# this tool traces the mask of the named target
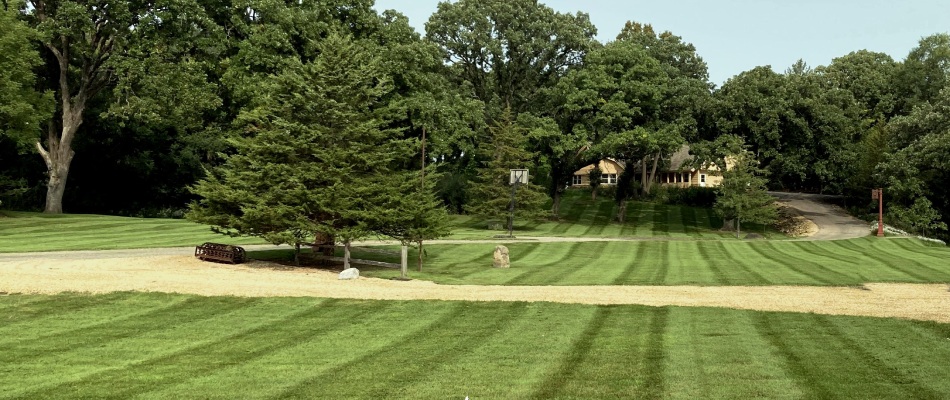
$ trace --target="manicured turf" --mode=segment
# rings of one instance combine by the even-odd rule
[[[291,298],[210,298],[165,294],[126,293],[106,295],[0,296],[0,398],[309,398],[440,399],[659,398],[681,399],[790,398],[950,398],[950,325],[902,320],[695,308],[627,306],[593,306],[539,303],[396,302]]]
[[[533,236],[580,237],[645,237],[668,238],[694,238],[717,239],[729,236],[730,233],[718,231],[723,222],[712,209],[665,205],[643,202],[632,202],[628,204],[627,219],[624,224],[616,223],[617,207],[611,199],[602,197],[595,201],[591,200],[587,191],[572,190],[567,192],[562,199],[560,217],[559,221],[526,221],[516,220],[514,234],[520,237]],[[507,231],[487,229],[488,225],[484,220],[469,216],[453,216],[453,238],[485,238],[507,233]],[[785,238],[782,234],[756,226],[750,230],[770,237]]]
[[[493,244],[429,245],[425,247],[428,256],[422,273],[412,270],[410,277],[449,284],[530,285],[858,285],[870,282],[950,282],[950,247],[931,245],[915,239],[884,239],[868,238],[838,241],[698,241],[678,240],[620,242],[554,243],[509,243],[512,269],[492,269]],[[398,275],[398,271],[379,268],[360,267],[366,276],[391,277]]]
[[[232,238],[211,232],[209,227],[178,219],[157,219],[75,214],[55,215],[15,212],[3,212],[0,216],[0,252],[15,252],[146,248],[194,246],[208,241],[235,244],[264,244],[262,240],[255,238]]]

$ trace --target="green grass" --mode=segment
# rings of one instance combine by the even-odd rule
[[[411,277],[446,284],[523,285],[799,285],[840,286],[859,285],[870,282],[950,282],[950,247],[927,244],[915,239],[881,239],[870,237],[841,241],[700,241],[678,240],[615,242],[554,243],[509,243],[512,269],[492,269],[493,244],[429,245],[425,247],[427,255],[423,272],[411,271]],[[387,278],[397,276],[399,271],[380,268],[360,267],[365,275]],[[359,255],[373,260],[379,257],[371,254]],[[388,258],[389,262],[399,262],[394,258]]]
[[[567,237],[623,237],[693,239],[719,239],[729,237],[731,233],[718,231],[722,226],[722,219],[711,209],[657,204],[645,202],[632,202],[628,203],[627,218],[624,224],[616,223],[617,207],[611,198],[600,197],[596,202],[590,199],[588,191],[572,190],[564,194],[561,205],[560,219],[556,221],[521,221],[516,219],[514,234],[519,237],[542,236]],[[470,216],[453,216],[451,239],[488,238],[507,233],[507,231],[487,229],[488,225],[485,220]],[[786,238],[782,233],[754,225],[747,231],[759,233],[771,238]]]
[[[96,215],[69,214],[57,215],[4,211],[0,215],[0,252],[17,252],[146,248],[194,246],[208,241],[235,244],[264,244],[262,240],[255,238],[232,238],[211,232],[209,227],[184,220],[174,219],[138,218]]]
[[[595,306],[541,303],[326,300],[305,298],[254,298],[204,297],[149,293],[122,293],[106,295],[0,296],[0,398],[294,398],[477,399],[720,398],[950,398],[950,325],[904,320],[696,308],[629,306]]]

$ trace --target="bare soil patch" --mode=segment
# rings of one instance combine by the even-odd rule
[[[168,292],[215,296],[241,296],[245,297],[298,296],[391,300],[527,301],[590,304],[626,304],[721,307],[738,309],[902,318],[950,323],[950,295],[945,284],[869,284],[859,288],[841,287],[755,286],[750,287],[644,286],[452,286],[423,281],[397,281],[363,278],[353,281],[339,281],[336,273],[322,270],[292,268],[259,261],[238,265],[207,263],[182,255],[160,255],[158,256],[73,259],[35,257],[0,261],[0,292],[14,293],[51,294],[71,291],[76,292],[103,293],[121,291]]]

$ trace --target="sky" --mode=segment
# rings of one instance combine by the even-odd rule
[[[944,0],[642,0],[541,0],[540,2],[560,12],[586,12],[598,30],[597,38],[602,42],[613,40],[628,20],[652,24],[656,32],[669,31],[695,45],[697,52],[707,63],[711,81],[720,86],[729,78],[758,66],[768,65],[778,72],[783,72],[800,58],[810,66],[828,65],[833,59],[861,49],[884,53],[901,62],[921,38],[933,34],[950,32],[950,1]],[[396,9],[408,17],[411,25],[424,34],[424,24],[437,7],[439,0],[376,0],[376,10]]]

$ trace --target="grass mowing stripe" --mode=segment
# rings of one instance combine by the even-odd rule
[[[222,367],[246,363],[282,349],[299,345],[304,340],[344,328],[344,324],[338,323],[342,319],[360,320],[364,315],[385,311],[392,303],[382,303],[375,308],[365,307],[357,308],[337,307],[338,300],[330,299],[319,305],[286,315],[279,320],[240,331],[235,334],[217,338],[199,345],[139,362],[120,370],[109,371],[86,378],[79,382],[69,382],[70,390],[80,390],[87,393],[94,393],[100,387],[109,387],[109,397],[128,398],[135,394],[179,384],[183,378],[193,378],[211,373]],[[54,393],[56,388],[50,388]]]
[[[360,372],[366,364],[372,364],[376,367],[399,372],[408,376],[415,376],[423,371],[433,368],[444,360],[451,360],[476,348],[485,340],[490,338],[512,321],[517,320],[525,311],[524,303],[493,303],[488,307],[470,307],[465,304],[459,304],[456,312],[448,314],[422,330],[386,348],[340,365],[336,369],[311,377],[280,393],[279,397],[306,398],[335,398],[333,389],[327,386],[312,384],[317,381],[333,380],[337,383],[352,387],[349,395],[358,398],[379,398],[387,396],[387,391],[402,380],[401,376],[394,374],[376,376],[368,382]],[[415,356],[407,354],[406,348],[412,348]],[[459,332],[466,333],[460,336]]]
[[[780,261],[783,266],[800,274],[808,277],[819,283],[826,285],[834,285],[839,282],[815,272],[810,272],[807,267],[800,266],[796,266],[796,263],[802,263],[820,271],[822,268],[818,265],[811,262],[803,258],[791,255],[781,250],[771,242],[758,242],[749,246],[767,259],[769,257],[759,248],[767,246],[776,252],[788,258]],[[755,246],[760,243],[763,246]],[[849,277],[848,281],[854,281]]]
[[[729,285],[734,281],[729,278],[723,270],[717,266],[717,261],[708,262],[712,260],[725,260],[729,258],[725,256],[724,247],[717,248],[717,257],[712,256],[709,246],[704,243],[696,243],[697,252],[701,255],[702,260],[706,261],[704,266],[713,272],[713,275],[717,284],[724,285]]]
[[[201,302],[200,298],[192,297],[180,302],[145,313],[142,318],[122,320],[117,323],[97,325],[81,331],[81,335],[71,336],[77,341],[69,342],[61,342],[51,347],[43,342],[40,347],[32,346],[30,342],[19,342],[6,349],[0,355],[0,363],[7,362],[14,362],[20,359],[38,359],[48,355],[61,354],[70,351],[77,351],[87,347],[97,346],[104,342],[119,340],[147,331],[157,326],[163,328],[182,322],[185,316],[194,321],[212,318],[221,313],[238,309],[255,300],[251,299],[245,299],[233,301],[220,301],[222,309],[195,309],[195,305]],[[36,353],[42,350],[45,354],[40,356]]]
[[[853,251],[860,252],[863,256],[879,262],[882,267],[888,268],[899,272],[918,281],[930,281],[927,277],[912,270],[899,266],[899,262],[894,262],[893,257],[888,257],[882,254],[868,251],[862,251],[860,247],[853,242],[849,241],[833,241],[832,243],[846,249],[852,249]],[[939,273],[940,271],[918,264],[919,265],[925,268]]]
[[[731,279],[730,284],[737,284],[747,282],[753,282],[753,284],[760,284],[765,285],[773,283],[757,271],[755,267],[749,264],[748,260],[743,257],[735,256],[723,242],[719,241],[713,242],[705,242],[700,245],[715,246],[724,259],[729,261],[740,267],[745,276],[750,278],[744,282],[738,279],[732,280]],[[729,246],[735,250],[736,246]],[[711,266],[717,263],[710,263]]]
[[[872,354],[858,342],[849,337],[836,327],[832,319],[826,316],[817,314],[810,314],[811,318],[817,321],[817,325],[828,335],[836,339],[848,353],[852,354],[868,368],[874,371],[875,377],[885,379],[891,383],[890,387],[899,388],[902,393],[899,398],[926,398],[937,399],[941,398],[942,394],[917,384],[913,379],[905,375],[898,370],[888,365]]]
[[[649,337],[646,350],[643,359],[645,364],[641,371],[645,374],[645,378],[640,388],[641,389],[635,393],[642,394],[644,398],[662,398],[665,391],[664,370],[666,363],[665,345],[664,338],[668,327],[670,307],[654,308],[649,330]]]
[[[824,244],[808,241],[789,241],[783,244],[787,246],[797,247],[801,253],[814,257],[815,259],[814,263],[824,269],[837,274],[842,277],[847,277],[853,279],[856,277],[863,281],[867,280],[858,267],[862,264],[859,259],[837,255],[827,250]]]
[[[652,212],[652,219],[654,236],[670,237],[670,225],[668,222],[668,206],[659,204],[651,204]]]
[[[924,245],[922,241],[918,240],[900,239],[892,239],[892,243],[904,250],[933,259],[941,261],[947,261],[946,256],[931,254],[928,250],[934,249],[937,247]]]
[[[577,366],[586,358],[592,349],[594,344],[594,340],[598,337],[603,329],[606,322],[614,310],[614,308],[602,306],[597,308],[587,327],[572,346],[569,354],[560,365],[540,386],[537,392],[535,392],[532,398],[541,400],[555,398],[558,392],[562,391],[563,386],[572,381],[573,376],[578,370]]]
[[[760,336],[766,339],[771,345],[773,351],[784,360],[787,371],[800,383],[796,385],[805,392],[805,398],[820,398],[825,399],[836,398],[839,393],[830,390],[823,385],[824,381],[823,377],[813,374],[811,360],[802,357],[794,351],[797,344],[793,342],[782,332],[782,328],[779,324],[780,314],[768,313],[758,313],[754,322]]]
[[[578,250],[582,245],[579,243],[572,243],[556,247],[560,251],[548,253],[548,262],[538,265],[526,270],[520,274],[513,277],[506,282],[506,284],[513,285],[518,285],[527,282],[534,284],[541,282],[550,281],[554,278],[560,277],[562,272],[565,267],[565,261],[570,257],[576,256]],[[549,278],[536,278],[539,276],[545,276]]]
[[[668,266],[669,258],[669,242],[663,241],[665,242],[657,242],[656,246],[659,257],[654,259],[656,263],[656,271],[650,280],[655,284],[662,284],[666,283],[669,270]]]
[[[88,307],[72,311],[66,314],[58,313],[49,314],[48,317],[15,324],[0,326],[0,345],[7,343],[18,342],[20,346],[33,342],[42,342],[49,338],[68,334],[106,325],[111,325],[118,321],[134,318],[148,318],[150,313],[162,308],[167,308],[184,302],[185,298],[176,298],[169,301],[139,301],[145,296],[127,296],[119,295],[114,301],[103,301]],[[116,307],[128,308],[133,310],[125,314],[117,315],[107,312]],[[39,331],[27,339],[19,338],[19,332]],[[89,295],[86,297],[99,297]]]
[[[644,248],[644,243],[640,242],[633,242],[629,245],[635,248],[622,272],[612,282],[613,285],[624,285],[631,284],[631,277],[634,272],[640,265],[641,260]]]
[[[71,298],[69,302],[64,303],[62,299],[57,297],[41,298],[36,301],[32,301],[13,307],[11,311],[5,316],[0,316],[0,321],[4,321],[4,327],[12,326],[17,323],[26,322],[37,319],[45,319],[80,310],[87,307],[92,307],[105,302],[122,299],[124,296],[119,293],[112,293],[101,296],[82,296]],[[51,310],[51,306],[55,306]]]

